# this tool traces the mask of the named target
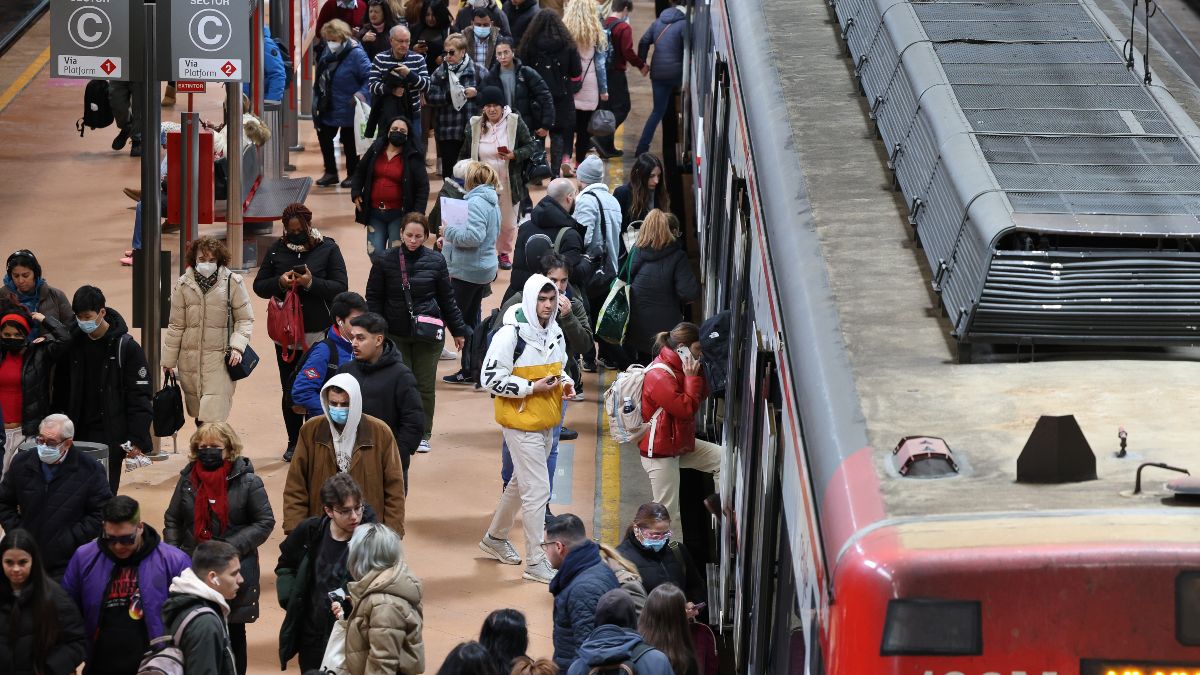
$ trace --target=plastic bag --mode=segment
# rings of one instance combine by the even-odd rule
[[[324,673],[331,673],[335,675],[348,675],[348,670],[345,663],[346,620],[342,619],[335,622],[329,638],[320,669]]]
[[[355,102],[354,124],[355,134],[355,145],[356,151],[360,157],[364,155],[371,146],[374,141],[374,139],[367,136],[366,131],[372,107],[362,100],[356,97]]]

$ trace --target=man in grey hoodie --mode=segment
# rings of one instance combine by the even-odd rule
[[[237,675],[238,671],[231,647],[227,620],[230,610],[228,602],[235,598],[243,582],[240,562],[236,548],[226,542],[211,540],[198,545],[192,557],[192,565],[172,581],[168,598],[163,607],[163,619],[175,644],[183,653],[185,675]]]

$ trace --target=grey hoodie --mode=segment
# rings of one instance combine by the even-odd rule
[[[586,675],[592,667],[604,664],[616,664],[630,658],[634,649],[644,641],[637,632],[611,624],[605,624],[595,628],[578,648],[577,655],[566,675]],[[638,675],[675,675],[668,659],[662,652],[656,649],[651,649],[643,654],[634,662]]]

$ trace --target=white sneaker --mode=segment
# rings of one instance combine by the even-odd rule
[[[557,570],[553,569],[547,560],[545,559],[535,565],[527,566],[522,576],[523,579],[548,584],[557,575]]]
[[[427,453],[431,452],[431,446],[428,440],[422,440],[419,445],[417,449],[417,453]]]
[[[460,357],[457,353],[444,347],[442,351],[440,356],[440,360],[447,361],[457,360]]]
[[[577,392],[569,399],[575,402],[580,402],[586,400],[583,392]]]
[[[517,565],[521,563],[522,559],[508,540],[496,539],[485,533],[485,537],[479,542],[479,548],[484,552],[497,560],[502,564]]]

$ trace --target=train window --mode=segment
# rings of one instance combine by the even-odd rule
[[[982,651],[981,602],[976,601],[930,599],[894,599],[889,601],[880,654],[886,656],[915,655],[980,655]]]
[[[1200,646],[1200,571],[1187,571],[1179,574],[1176,580],[1176,631],[1177,639],[1181,644],[1191,646]]]

